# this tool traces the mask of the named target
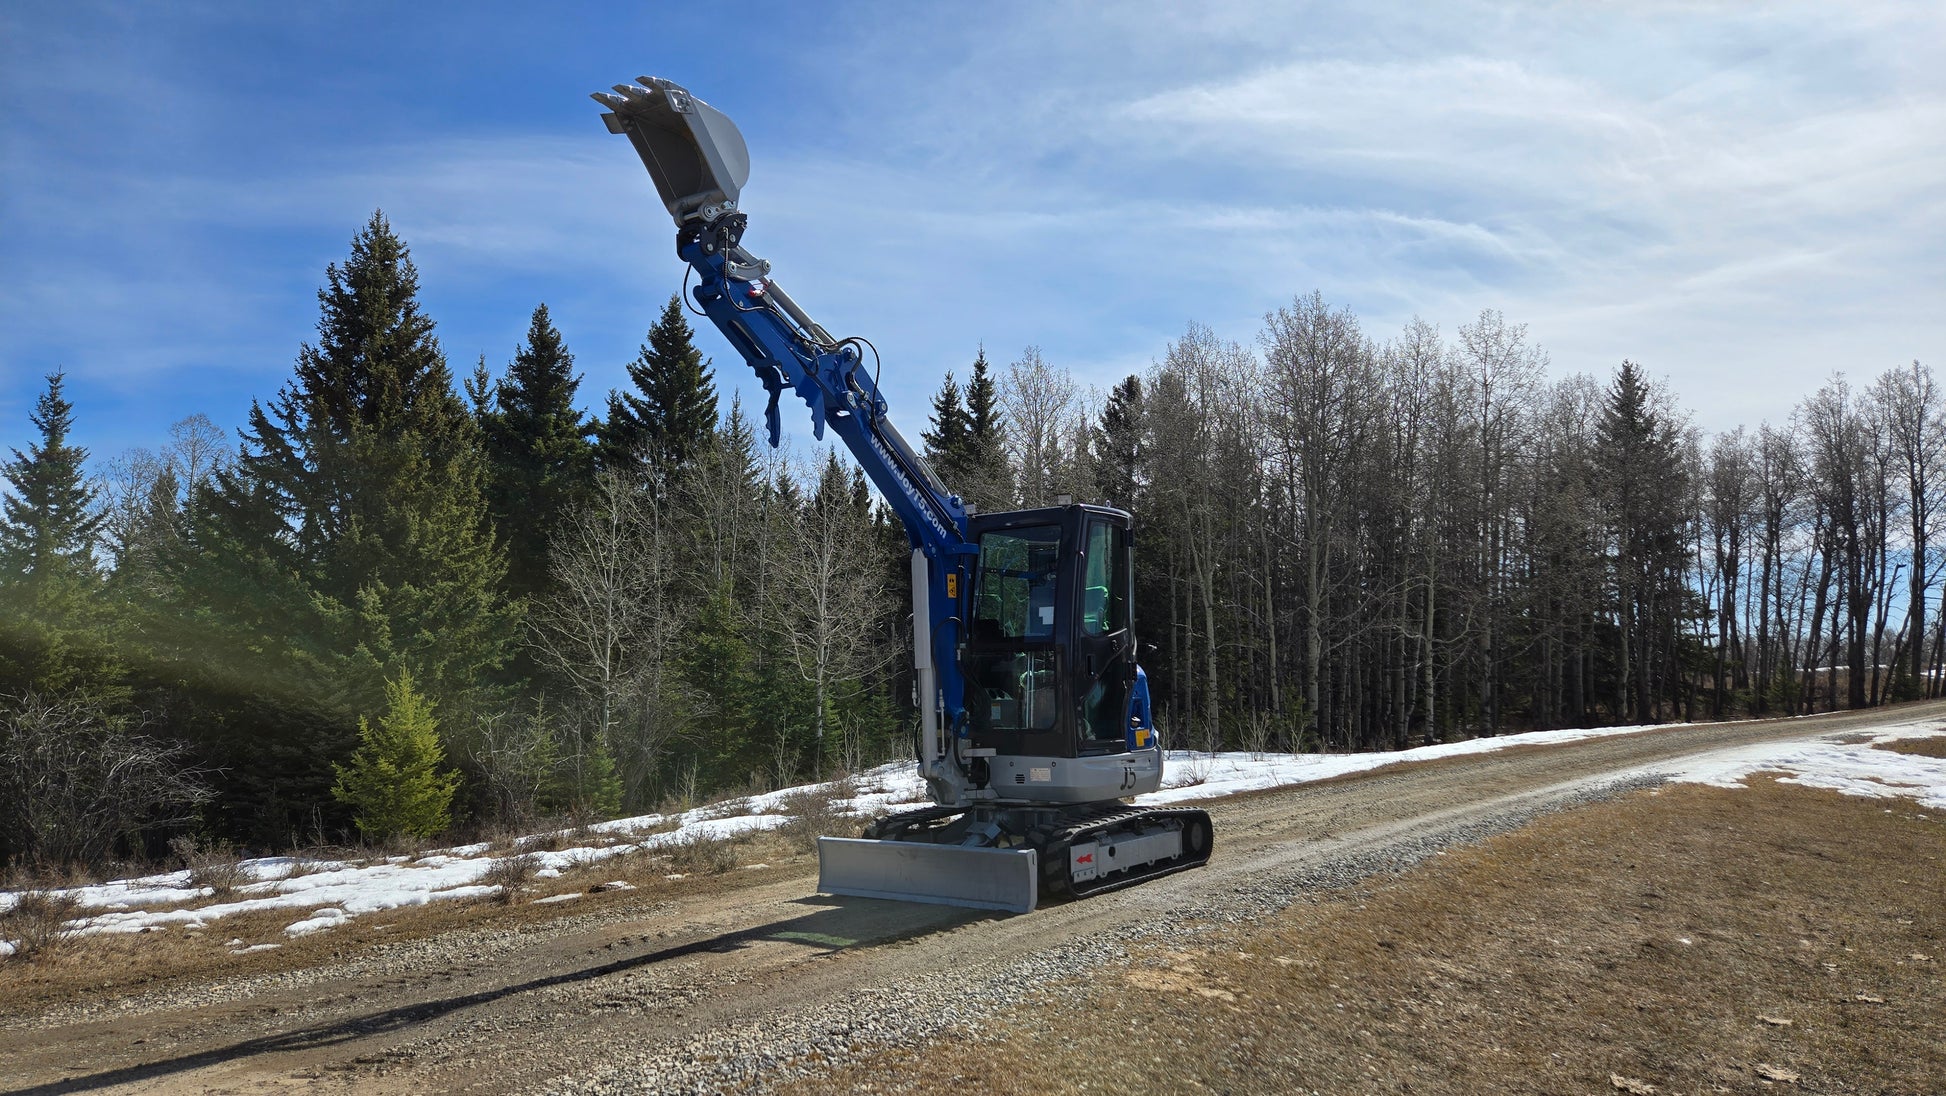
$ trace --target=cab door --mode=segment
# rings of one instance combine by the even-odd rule
[[[1129,696],[1137,668],[1131,608],[1131,556],[1126,518],[1083,510],[1083,521],[1074,638],[1070,651],[1077,752],[1084,754],[1120,753],[1127,749],[1127,716]]]

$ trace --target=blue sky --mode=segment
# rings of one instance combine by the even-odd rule
[[[1666,379],[1705,429],[1778,420],[1837,368],[1863,379],[1916,358],[1938,368],[1946,323],[1946,10],[1936,4],[1008,4],[113,4],[14,0],[0,19],[0,452],[30,439],[27,411],[48,370],[66,368],[82,441],[99,458],[164,441],[170,423],[200,411],[228,430],[287,380],[299,343],[314,337],[317,286],[372,208],[383,208],[414,251],[427,308],[456,373],[510,358],[535,303],[546,301],[584,372],[583,404],[597,407],[682,275],[667,217],[627,143],[604,132],[588,93],[643,73],[674,78],[736,119],[752,147],[748,244],[826,328],[877,343],[895,416],[915,436],[944,369],[964,371],[979,344],[1001,365],[1032,344],[1094,386],[1143,368],[1192,320],[1251,344],[1266,312],[1316,288],[1385,339],[1416,313],[1449,333],[1487,307],[1527,325],[1557,373],[1608,372],[1626,356]],[[721,385],[756,391],[747,369],[707,330]]]

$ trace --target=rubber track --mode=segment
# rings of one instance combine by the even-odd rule
[[[1043,896],[1069,895],[1077,899],[1112,891],[1207,864],[1213,844],[1213,828],[1206,811],[1192,808],[1162,809],[1128,807],[1118,804],[1106,804],[1104,809],[1088,817],[1072,820],[1048,834],[1043,842],[1038,834],[1034,843],[1041,855]],[[1185,829],[1199,822],[1212,837],[1200,854],[1187,853],[1172,860],[1154,863],[1142,868],[1078,884],[1072,878],[1072,867],[1068,853],[1074,843],[1092,833],[1105,832],[1131,822],[1171,819],[1180,819]]]

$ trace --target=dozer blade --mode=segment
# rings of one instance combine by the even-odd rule
[[[819,891],[830,894],[897,900],[1018,913],[1032,912],[1038,901],[1038,855],[1033,849],[1000,849],[933,844],[924,842],[823,837],[819,839]]]
[[[694,218],[709,221],[721,213],[734,209],[750,170],[748,150],[740,131],[726,115],[691,95],[686,89],[668,80],[647,76],[637,77],[637,85],[615,85],[613,92],[595,92],[591,97],[613,111],[602,116],[610,132],[627,135],[650,173],[659,193],[678,226]]]

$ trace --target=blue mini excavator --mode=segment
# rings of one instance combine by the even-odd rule
[[[1210,818],[1202,809],[1138,808],[1122,800],[1160,787],[1164,756],[1150,713],[1132,617],[1132,539],[1129,513],[1094,505],[1063,505],[1000,513],[975,513],[947,488],[892,424],[860,338],[833,338],[772,278],[770,265],[741,246],[748,220],[737,204],[749,171],[748,146],[730,119],[670,80],[644,76],[594,96],[610,132],[629,138],[677,226],[676,250],[698,279],[691,296],[758,376],[769,396],[765,416],[771,445],[780,439],[779,401],[787,388],[808,405],[815,437],[834,430],[903,524],[909,538],[920,771],[935,805],[879,819],[859,839],[821,838],[819,891],[1026,913],[1045,896],[1084,896],[1205,864],[1213,844]]]

